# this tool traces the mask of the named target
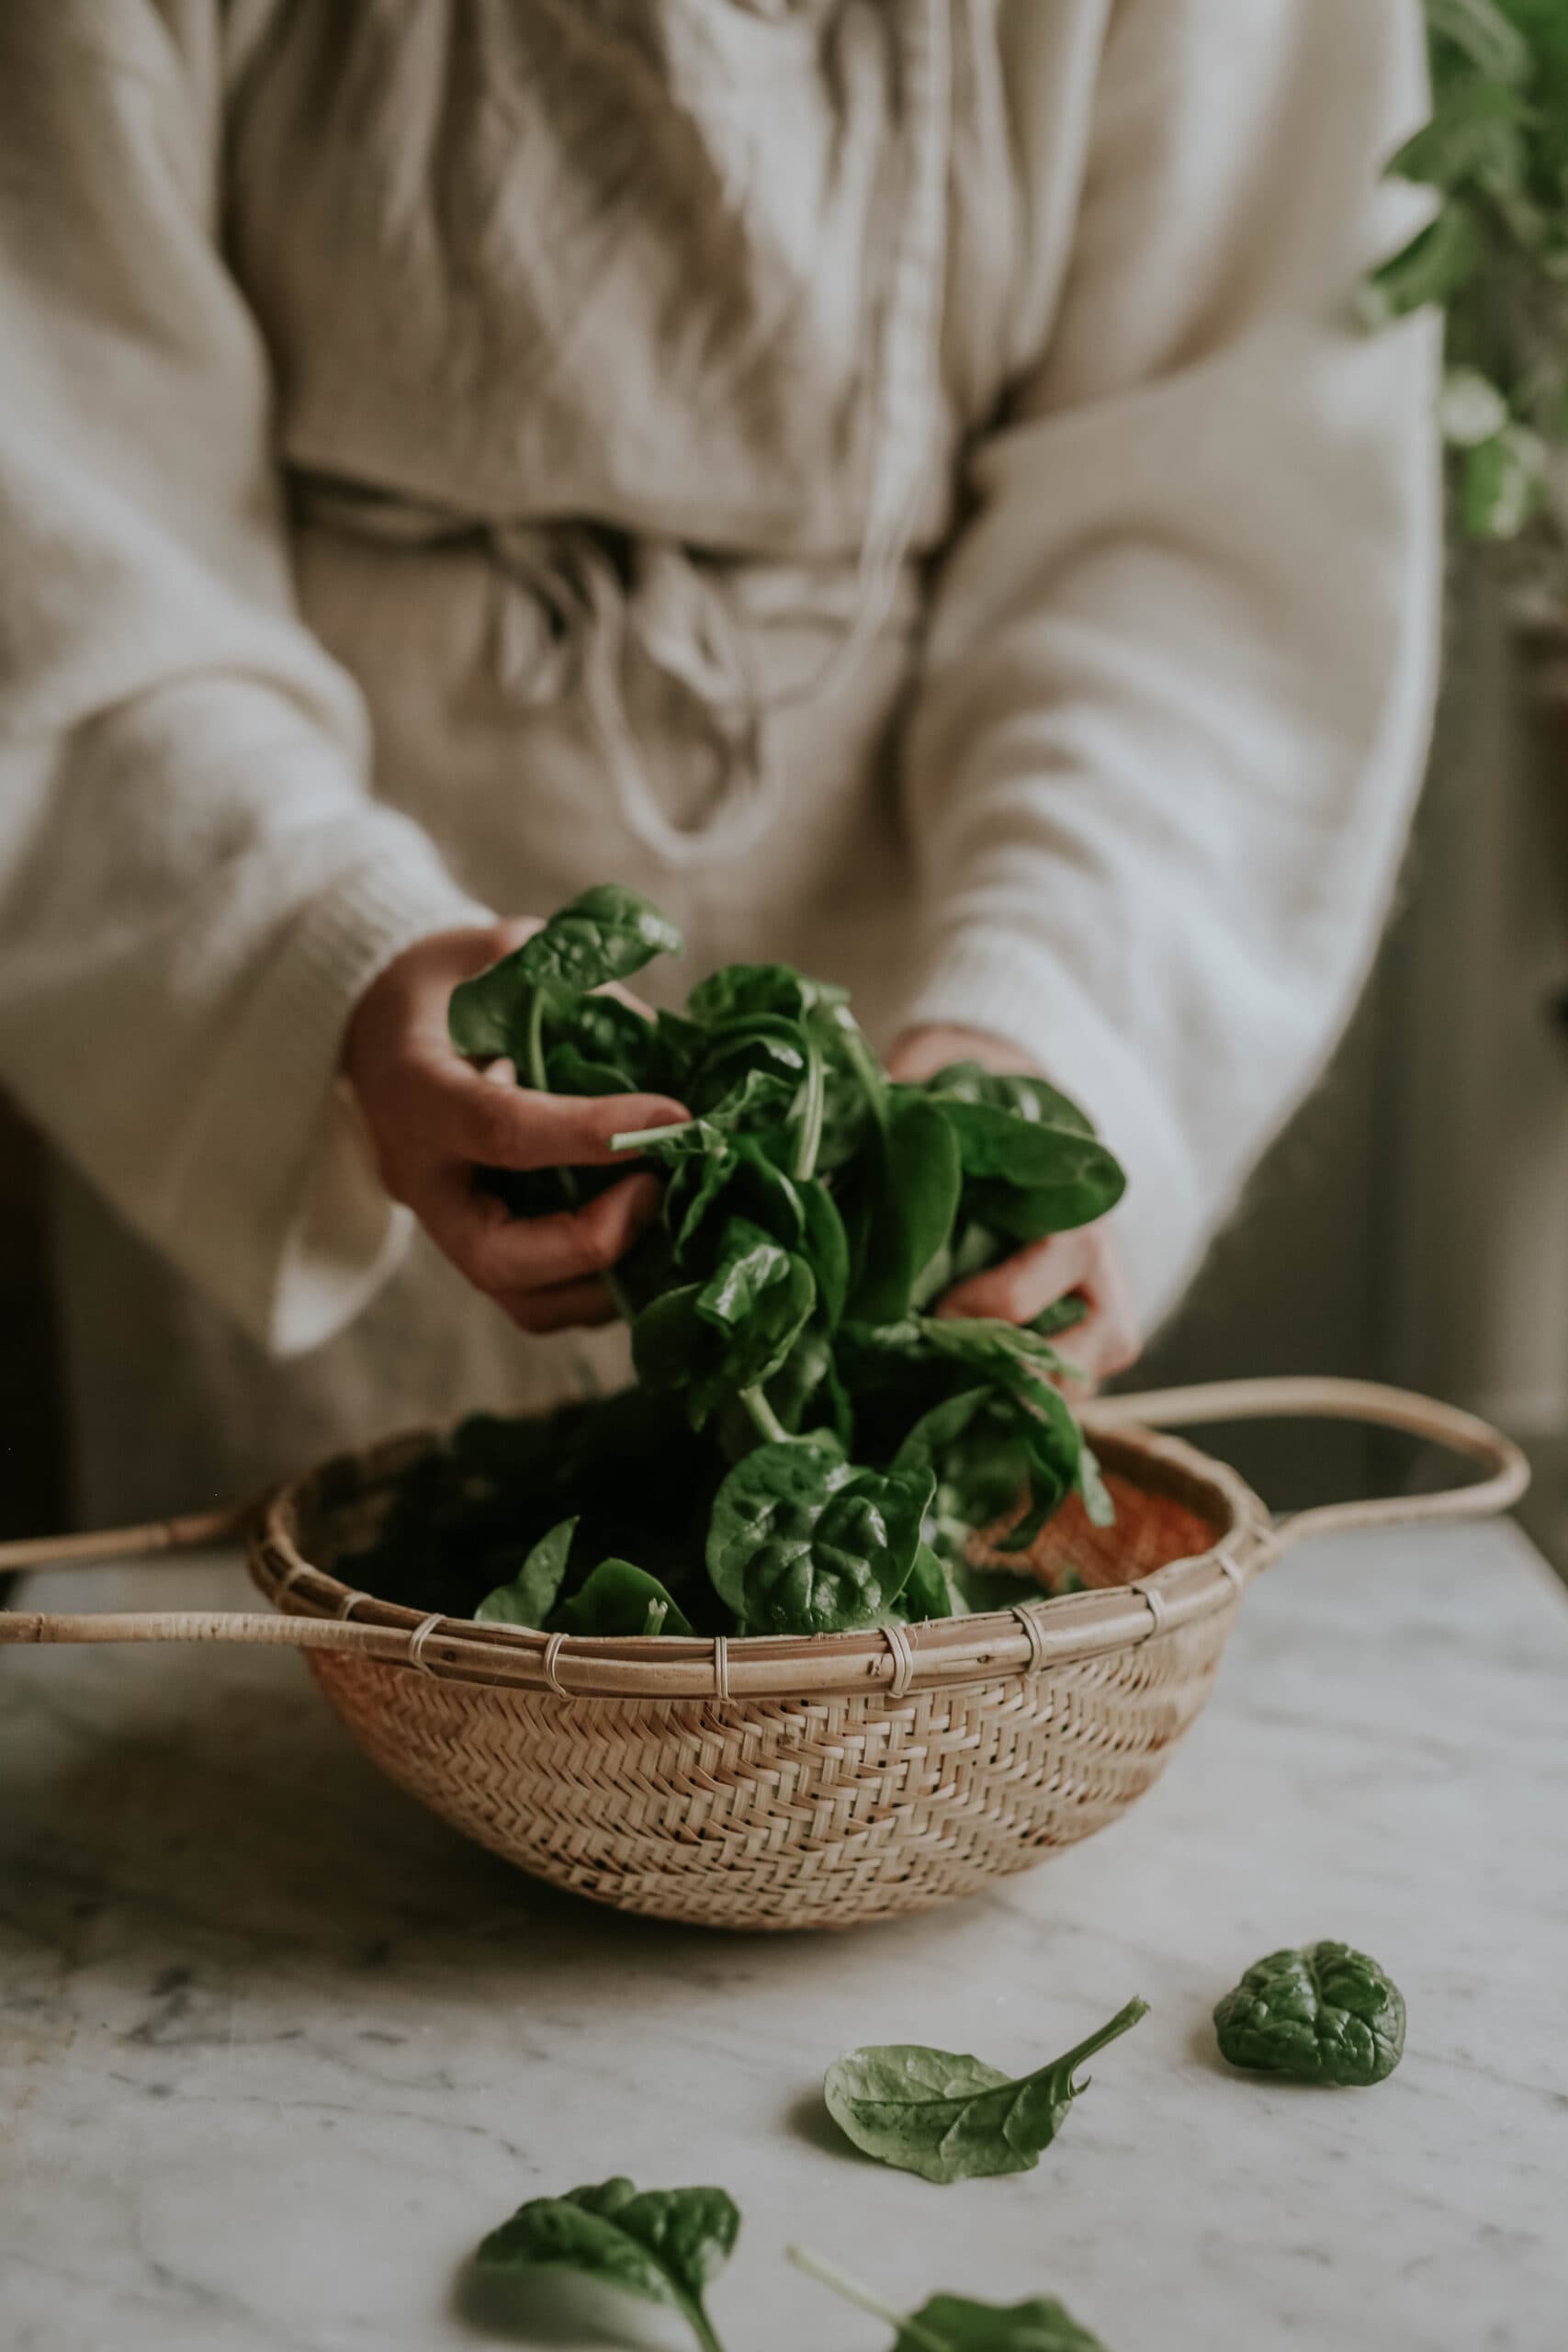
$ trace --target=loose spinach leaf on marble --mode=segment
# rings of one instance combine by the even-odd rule
[[[566,2268],[644,2300],[677,2310],[685,2319],[702,2352],[724,2352],[705,2307],[705,2290],[730,2257],[741,2221],[733,2200],[718,2188],[639,2191],[624,2177],[599,2185],[578,2188],[563,2197],[531,2199],[481,2242],[476,2259],[484,2269],[520,2273],[547,2268]]]
[[[543,1629],[551,1614],[566,1577],[572,1540],[581,1521],[576,1516],[560,1521],[533,1546],[514,1577],[488,1594],[473,1612],[477,1620]]]
[[[1055,2298],[1037,2297],[1009,2306],[943,2293],[933,2296],[914,2313],[903,2315],[835,2267],[796,2247],[790,2247],[787,2256],[795,2266],[845,2301],[892,2325],[897,2334],[891,2352],[1106,2352],[1101,2342],[1078,2324]]]
[[[931,1482],[929,1475],[856,1468],[822,1438],[761,1444],[732,1468],[715,1498],[706,1556],[712,1583],[748,1633],[815,1634],[852,1630],[879,1623],[898,1599],[913,1570]]]
[[[1094,2034],[1051,2064],[1020,2078],[1010,2078],[975,2057],[912,2045],[870,2047],[852,2052],[829,2067],[823,2088],[828,2110],[852,2143],[878,2161],[940,2184],[1031,2169],[1055,2136],[1074,2099],[1088,2085],[1073,2078],[1086,2060],[1131,2029],[1147,2011],[1147,2004],[1135,1998]]]
[[[689,1635],[694,1628],[662,1581],[626,1559],[611,1558],[599,1562],[578,1592],[558,1606],[550,1622],[549,1630],[578,1635],[616,1636],[648,1634]]]
[[[1214,2020],[1221,2054],[1236,2068],[1340,2086],[1366,2086],[1392,2074],[1403,2052],[1406,2022],[1404,1998],[1384,1971],[1370,1957],[1336,1941],[1320,1941],[1305,1948],[1281,1950],[1256,1962],[1215,2008]]]

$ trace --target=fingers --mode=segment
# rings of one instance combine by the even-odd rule
[[[444,1137],[461,1159],[519,1171],[558,1167],[615,1165],[620,1158],[610,1147],[616,1135],[679,1123],[690,1115],[678,1101],[657,1095],[570,1096],[543,1093],[471,1077],[468,1083],[459,1073],[436,1075],[430,1089],[433,1111],[439,1099],[442,1116],[451,1122]]]
[[[401,1076],[400,1127],[418,1142],[418,1157],[523,1171],[555,1167],[615,1165],[620,1157],[610,1148],[615,1135],[679,1122],[690,1115],[680,1102],[660,1095],[566,1096],[538,1092],[514,1085],[511,1064],[501,1060],[479,1071],[454,1058],[408,1064]]]
[[[533,1295],[569,1288],[580,1295],[555,1301],[560,1320],[525,1324],[528,1329],[559,1329],[568,1321],[603,1319],[596,1310],[604,1289],[595,1279],[614,1265],[644,1230],[658,1211],[658,1182],[648,1174],[632,1175],[580,1208],[537,1217],[513,1218],[500,1201],[475,1192],[465,1171],[447,1170],[412,1204],[442,1251],[471,1283],[506,1305],[515,1320]]]
[[[1140,1353],[1141,1340],[1119,1257],[1108,1229],[1101,1225],[1052,1237],[1021,1250],[998,1266],[962,1283],[945,1296],[936,1311],[942,1316],[996,1317],[1018,1324],[1028,1323],[1046,1307],[1071,1295],[1084,1297],[1089,1311],[1084,1321],[1061,1336],[1062,1352],[1095,1383],[1128,1367]]]
[[[603,1281],[582,1281],[527,1293],[497,1295],[496,1302],[520,1329],[533,1335],[545,1335],[570,1329],[597,1327],[616,1320],[618,1310]]]

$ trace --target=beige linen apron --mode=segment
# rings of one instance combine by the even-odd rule
[[[227,252],[271,351],[302,613],[365,695],[378,748],[377,791],[428,828],[460,883],[502,911],[545,912],[589,881],[615,877],[645,889],[686,928],[689,964],[651,980],[666,1000],[720,960],[780,955],[849,982],[883,1042],[911,980],[910,871],[897,804],[897,721],[919,639],[923,565],[948,532],[964,437],[991,413],[1005,379],[1018,196],[991,0],[234,0],[226,130]],[[331,1448],[479,1405],[515,1408],[624,1375],[623,1336],[528,1341],[422,1240],[362,1317],[313,1355],[276,1366],[69,1182],[61,1202],[84,1513],[95,1519],[193,1505],[279,1474]]]

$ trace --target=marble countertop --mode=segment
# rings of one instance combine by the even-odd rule
[[[1568,2342],[1568,1606],[1523,1537],[1509,1526],[1339,1539],[1294,1555],[1249,1597],[1212,1704],[1158,1786],[1122,1825],[964,1905],[842,1938],[728,1939],[622,1919],[541,1888],[457,1838],[372,1771],[287,1654],[165,1648],[0,1652],[0,2346],[16,2352],[427,2352],[503,2344],[680,2345],[657,2312],[617,2303],[584,2331],[558,2295],[525,2322],[479,2295],[464,2262],[476,2239],[524,2199],[625,2171],[644,2186],[721,2182],[747,2216],[736,2258],[710,2301],[730,2352],[884,2352],[888,2331],[830,2301],[779,2258],[797,2238],[909,2309],[938,2287],[1008,2299],[1053,2291],[1115,2352],[1542,2352]],[[869,2165],[837,2144],[816,2096],[825,2063],[863,2041],[917,2039],[1024,2069],[1055,2054],[1136,1993],[1154,2014],[1095,2064],[1096,2080],[1035,2173],[941,2189]],[[1214,1999],[1263,1951],[1328,1934],[1375,1952],[1408,1996],[1408,2054],[1392,2080],[1370,2093],[1270,2086],[1222,2067],[1206,2020]],[[59,1606],[180,1605],[244,1595],[233,1563],[51,1577]]]

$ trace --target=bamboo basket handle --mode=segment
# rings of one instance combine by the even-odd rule
[[[76,1566],[112,1563],[230,1543],[243,1532],[254,1505],[231,1503],[210,1510],[134,1526],[0,1543],[0,1576],[17,1572],[35,1573]]]
[[[1342,1502],[1308,1509],[1283,1518],[1273,1530],[1270,1557],[1320,1534],[1374,1527],[1474,1520],[1504,1511],[1521,1497],[1529,1482],[1529,1463],[1517,1443],[1479,1417],[1413,1392],[1366,1381],[1317,1376],[1283,1376],[1230,1381],[1107,1397],[1088,1409],[1094,1429],[1128,1425],[1177,1426],[1253,1419],[1315,1418],[1351,1420],[1396,1429],[1439,1444],[1478,1464],[1487,1475],[1479,1480],[1434,1493]]]
[[[243,1611],[45,1612],[0,1610],[0,1645],[31,1644],[107,1644],[180,1641],[212,1642],[299,1648],[350,1649],[401,1663],[410,1657],[410,1637],[400,1631],[343,1622]],[[243,1534],[259,1507],[254,1498],[197,1513],[131,1526],[0,1544],[0,1575],[159,1558],[232,1542]]]

